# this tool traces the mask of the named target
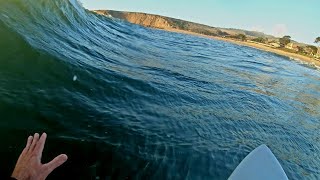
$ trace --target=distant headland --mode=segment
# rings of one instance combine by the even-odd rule
[[[289,35],[280,38],[265,34],[261,32],[243,30],[239,29],[212,27],[197,23],[190,22],[183,20],[162,16],[143,13],[127,12],[108,10],[95,10],[94,12],[105,16],[122,19],[132,23],[144,26],[173,32],[182,33],[211,38],[247,46],[289,57],[291,59],[300,60],[319,67],[320,65],[320,48],[315,46],[297,42],[291,39]],[[320,43],[320,37],[315,37],[315,43]]]

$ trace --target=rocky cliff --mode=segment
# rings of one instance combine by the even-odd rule
[[[104,15],[111,16],[115,18],[123,19],[132,23],[137,24],[148,27],[163,29],[171,29],[172,27],[171,25],[165,17],[160,16],[156,15],[152,15],[144,13],[126,12],[115,11],[107,10],[97,10],[96,13]]]
[[[239,34],[244,34],[249,37],[260,37],[273,39],[275,37],[267,35],[263,33],[259,32],[251,31],[236,29],[232,29],[212,27],[205,25],[182,20],[163,16],[143,13],[130,12],[126,12],[109,10],[97,10],[93,11],[99,14],[121,19],[128,21],[132,23],[142,25],[142,26],[155,28],[168,30],[172,29],[176,29],[205,35],[214,36],[233,36]]]

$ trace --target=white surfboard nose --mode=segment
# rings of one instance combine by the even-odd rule
[[[277,159],[271,151],[266,145],[261,145],[248,154],[237,167],[233,172],[229,178],[229,180],[288,180],[288,179],[282,167]]]

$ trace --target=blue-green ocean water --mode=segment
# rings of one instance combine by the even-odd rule
[[[9,175],[19,154],[22,149],[29,134],[46,131],[49,135],[43,157],[44,163],[60,153],[66,153],[69,157],[68,162],[54,172],[48,179],[226,179],[245,156],[253,149],[261,144],[268,145],[280,161],[290,179],[320,179],[320,74],[318,70],[289,60],[288,58],[250,48],[214,40],[144,28],[118,20],[97,15],[84,9],[76,1],[58,0],[0,0],[0,164],[0,178]]]

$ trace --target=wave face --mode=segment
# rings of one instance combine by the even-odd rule
[[[54,172],[48,179],[84,179],[105,178],[120,179],[130,178],[137,179],[226,179],[245,156],[253,149],[261,144],[267,144],[279,159],[290,179],[320,179],[320,72],[292,61],[284,57],[250,48],[208,39],[144,28],[118,20],[97,15],[86,10],[76,1],[56,0],[0,0],[0,133],[2,137],[0,160],[1,177],[10,173],[27,136],[31,133],[46,131],[49,135],[43,159],[44,163],[59,153],[67,153],[69,157],[68,163]]]

